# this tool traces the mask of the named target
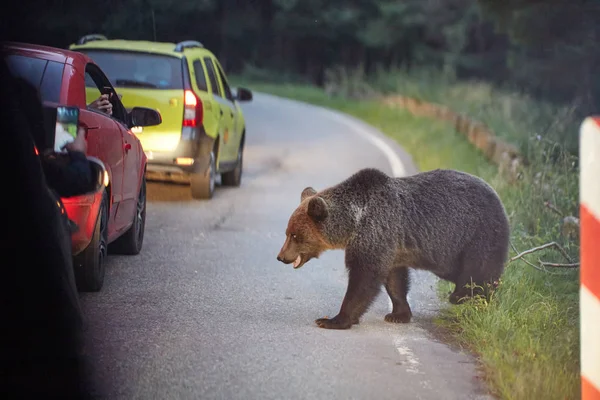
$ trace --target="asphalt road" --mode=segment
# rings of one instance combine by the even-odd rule
[[[254,101],[244,106],[248,132],[243,183],[237,189],[218,188],[214,199],[208,202],[193,201],[186,186],[150,183],[146,233],[143,251],[138,257],[110,257],[104,287],[100,293],[81,295],[87,322],[88,351],[95,364],[95,376],[106,399],[127,399],[477,399],[485,397],[473,360],[436,340],[427,328],[440,305],[435,294],[435,278],[429,273],[413,273],[414,284],[408,297],[415,317],[410,324],[397,325],[384,322],[383,317],[392,307],[384,291],[358,325],[344,331],[319,329],[314,323],[315,318],[337,315],[347,284],[342,251],[330,252],[296,270],[275,260],[283,241],[288,217],[298,204],[302,189],[311,185],[318,190],[337,183],[363,167],[377,167],[390,174],[414,173],[410,158],[373,129],[347,117],[307,105],[257,94]]]

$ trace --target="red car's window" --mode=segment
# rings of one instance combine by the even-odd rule
[[[56,62],[21,55],[11,54],[6,57],[7,62],[11,72],[15,76],[23,79],[36,88],[40,94],[42,101],[59,102],[61,89],[64,64]]]
[[[59,102],[62,83],[63,73],[65,65],[64,64],[52,61],[48,61],[42,80],[40,87],[40,92],[43,99],[47,101]]]

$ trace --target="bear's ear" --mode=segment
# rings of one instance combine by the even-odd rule
[[[311,187],[307,187],[302,191],[301,196],[301,201],[302,201],[308,197],[315,195],[317,193],[316,190]]]
[[[317,196],[310,199],[308,205],[307,213],[314,221],[318,222],[322,222],[327,218],[328,214],[328,208],[327,204],[323,198]]]

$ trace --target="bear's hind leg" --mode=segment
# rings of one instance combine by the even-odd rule
[[[376,275],[371,271],[360,269],[350,269],[348,287],[340,311],[337,316],[330,318],[321,318],[314,321],[319,327],[329,329],[348,329],[354,324],[358,324],[360,318],[368,309],[380,291],[381,284]]]
[[[484,295],[487,291],[490,284],[499,279],[503,269],[504,261],[502,250],[487,253],[480,250],[486,248],[482,246],[474,246],[472,251],[465,254],[462,258],[462,271],[459,276],[455,281],[455,289],[449,298],[450,303],[455,304],[459,304],[471,298]]]
[[[407,300],[407,295],[410,284],[410,279],[408,267],[395,267],[388,275],[385,286],[387,292],[392,302],[392,312],[385,316],[385,321],[395,323],[406,323],[410,322],[412,315],[410,307]]]
[[[462,276],[455,282],[455,290],[450,294],[449,299],[450,303],[455,304],[460,304],[469,299],[483,293],[480,289],[481,284],[477,282],[469,276]]]

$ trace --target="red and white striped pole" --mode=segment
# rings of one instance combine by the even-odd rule
[[[587,117],[582,124],[580,131],[580,201],[581,246],[580,251],[580,336],[581,378],[582,400],[600,400],[600,117]]]

